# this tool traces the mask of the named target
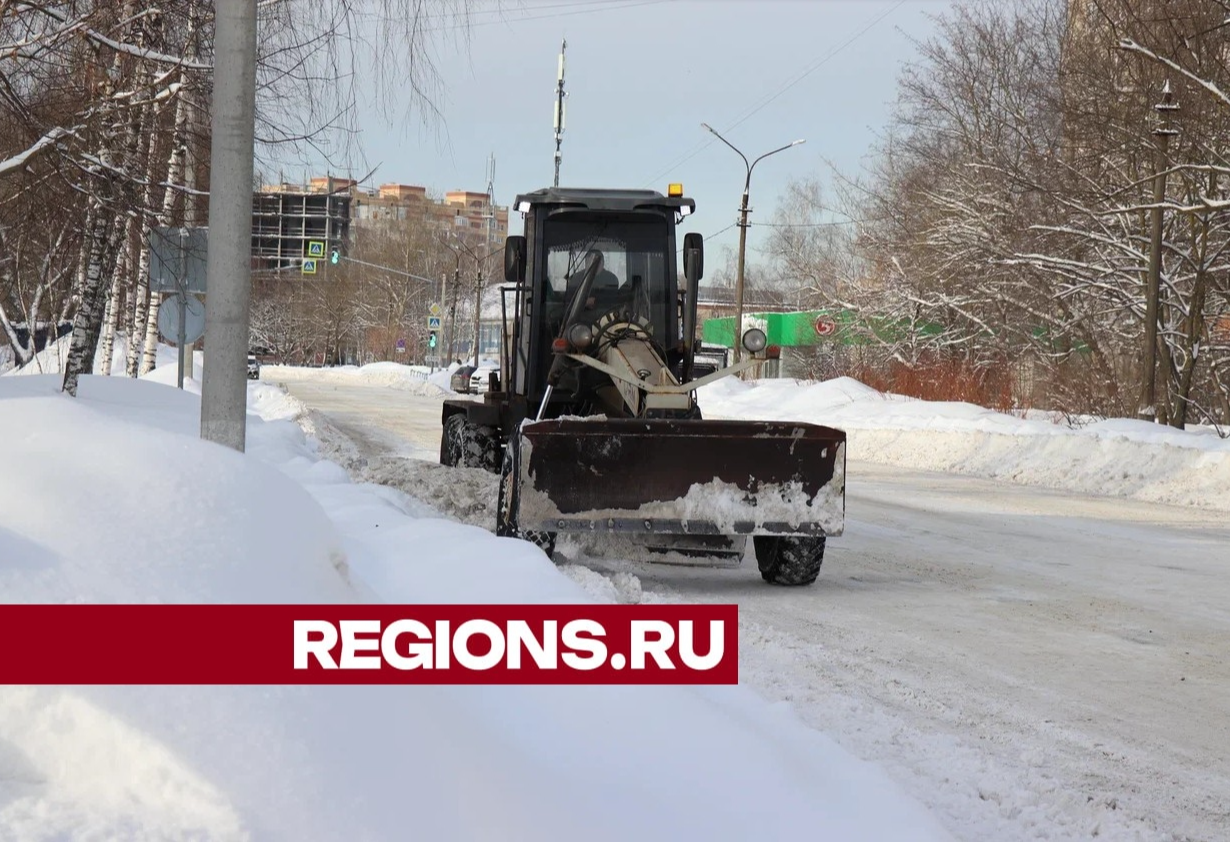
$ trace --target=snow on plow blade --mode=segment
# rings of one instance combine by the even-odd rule
[[[523,529],[559,532],[624,532],[725,535],[840,535],[844,526],[845,494],[845,432],[833,428],[801,423],[722,420],[600,419],[529,421],[521,427],[519,448],[513,460],[519,526]]]

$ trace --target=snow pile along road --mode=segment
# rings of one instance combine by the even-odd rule
[[[390,362],[379,362],[362,366],[304,367],[269,364],[262,366],[262,380],[274,382],[308,379],[326,383],[353,383],[357,380],[367,384],[409,391],[415,394],[433,396],[447,392],[447,379],[441,384],[439,378],[431,378],[427,367],[406,365]]]
[[[820,733],[804,727],[787,707],[770,706],[742,687],[264,687],[0,687],[0,838],[519,839],[939,839],[951,836],[876,767],[853,758]],[[339,465],[323,460],[292,419],[303,410],[267,384],[251,384],[252,406],[270,419],[250,414],[246,455],[199,440],[199,396],[165,386],[167,370],[147,379],[84,377],[77,400],[59,393],[57,376],[0,379],[0,602],[404,602],[587,603],[595,599],[530,544],[443,519],[414,499],[386,487],[352,483]]]
[[[1037,419],[1022,419],[962,402],[932,402],[878,392],[849,377],[816,383],[789,379],[749,381],[727,378],[699,389],[698,398],[705,417],[811,422],[847,430],[849,458],[918,469],[970,474],[987,478],[1165,503],[1230,511],[1230,442],[1209,429],[1182,431],[1146,422],[1122,419],[1099,421],[1078,429]]]

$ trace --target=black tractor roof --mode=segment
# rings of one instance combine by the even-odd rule
[[[689,213],[695,210],[695,200],[685,197],[668,197],[657,191],[625,189],[548,187],[517,196],[514,205],[517,210],[525,210],[524,204],[545,205],[602,211],[634,211],[644,209],[673,209],[688,208]]]

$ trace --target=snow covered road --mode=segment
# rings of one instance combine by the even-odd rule
[[[741,606],[741,677],[766,697],[791,703],[805,720],[863,758],[878,762],[963,839],[1209,839],[1230,835],[1230,603],[1230,533],[1224,514],[1076,494],[850,461],[847,532],[831,542],[820,579],[813,589],[785,590],[763,585],[750,561],[735,570],[652,565],[582,553],[567,571],[584,584],[611,587],[607,577],[630,571],[639,579],[639,600],[736,601]],[[371,385],[322,383],[287,379],[290,393],[329,416],[369,455],[434,459],[438,448],[439,399]]]
[[[270,366],[261,376],[263,381],[283,384],[291,394],[306,404],[327,414],[331,421],[368,454],[400,456],[437,460],[439,452],[441,399],[434,397],[426,397],[411,392],[358,383],[339,383],[313,376],[314,370]]]

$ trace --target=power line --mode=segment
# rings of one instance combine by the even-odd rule
[[[737,223],[731,223],[721,230],[709,235],[705,239],[706,242],[725,234],[739,224]],[[680,246],[675,252],[676,255],[683,255],[684,247]]]
[[[872,20],[843,43],[834,48],[817,62],[806,69],[799,75],[723,130],[724,133],[732,130],[760,111],[792,87],[822,66],[856,41],[906,2],[906,0],[899,0],[895,4]],[[653,178],[648,180],[644,185],[651,185],[672,172],[679,166],[706,149],[716,141],[711,139],[699,144],[688,153],[674,162]]]
[[[874,19],[837,48],[783,87],[769,98],[727,128],[727,132],[749,119],[792,87],[822,66],[869,31],[876,25],[902,6],[907,0],[898,0],[894,5]]]
[[[468,21],[452,24],[430,25],[422,27],[419,31],[425,33],[449,31],[498,24],[506,24],[560,17],[633,8],[648,5],[654,5],[677,0],[637,0],[630,2],[623,0],[590,0],[590,2],[570,2],[524,7],[528,12],[540,9],[565,9],[577,7],[587,7],[569,11],[560,11],[547,14],[511,16],[485,20]],[[370,19],[384,23],[401,19],[396,19],[381,15],[371,15]],[[419,15],[420,19],[436,17],[457,17],[439,13]],[[501,14],[502,10],[482,10],[470,14]]]
[[[756,226],[762,226],[778,228],[807,228],[837,226],[857,224],[865,222],[864,220],[860,220],[850,219],[851,220],[831,221],[827,221],[811,223],[771,223],[749,222],[749,225]]]

